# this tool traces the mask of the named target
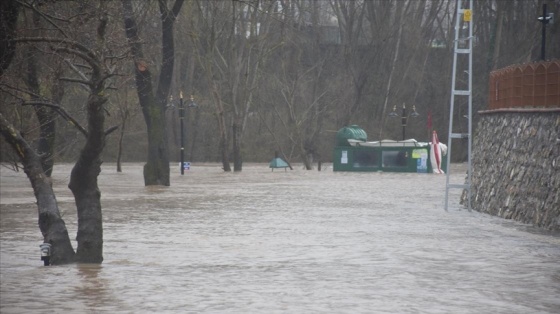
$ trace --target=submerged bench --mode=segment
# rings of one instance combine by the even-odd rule
[[[289,166],[285,161],[278,157],[276,157],[269,163],[269,167],[273,170],[272,171],[276,168],[284,168],[286,172],[286,170]]]

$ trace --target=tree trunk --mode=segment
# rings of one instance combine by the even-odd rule
[[[107,133],[104,129],[105,116],[104,105],[107,101],[106,94],[105,80],[108,76],[105,68],[101,66],[103,59],[94,59],[89,62],[92,69],[90,91],[86,106],[88,131],[85,144],[81,151],[78,159],[71,172],[69,187],[74,196],[76,204],[78,217],[78,223],[76,261],[84,263],[101,263],[103,259],[103,235],[101,201],[101,194],[97,182],[97,178],[101,170],[101,155],[105,146]],[[97,32],[97,51],[102,51],[106,27],[108,22],[108,13],[102,9],[100,14]]]
[[[118,143],[117,162],[117,172],[122,172],[122,168],[121,163],[122,155],[123,141],[125,130],[126,121],[128,117],[128,109],[125,109],[123,113],[122,114],[122,122],[120,130]]]
[[[215,82],[212,82],[212,93],[214,97],[214,101],[216,105],[216,116],[218,120],[219,129],[220,135],[220,152],[222,161],[223,169],[224,171],[229,172],[231,171],[229,160],[228,147],[228,142],[227,138],[226,125],[224,114],[224,110],[221,98],[217,89]]]
[[[4,137],[21,159],[26,174],[32,186],[37,202],[39,227],[43,236],[43,242],[51,244],[51,250],[50,263],[54,265],[69,263],[74,262],[75,254],[64,221],[61,217],[55,195],[51,185],[51,181],[44,172],[41,163],[41,159],[30,146],[22,137],[20,133],[0,114],[0,131]]]
[[[15,54],[16,44],[13,40],[16,36],[16,27],[18,19],[20,4],[15,1],[0,1],[0,19],[1,23],[0,30],[0,76],[4,75],[4,72],[9,66]]]
[[[97,178],[101,170],[101,154],[105,145],[104,114],[103,105],[107,100],[102,94],[101,90],[92,90],[88,100],[87,108],[88,114],[88,136],[84,147],[81,152],[78,160],[72,170],[70,180],[69,187],[74,196],[76,204],[78,217],[78,223],[76,261],[86,263],[101,263],[103,260],[103,234],[101,204],[100,200],[101,194],[97,182]]]
[[[157,105],[152,97],[149,97],[153,100],[143,104],[143,111],[145,120],[148,127],[148,150],[147,161],[144,167],[143,173],[146,186],[151,185],[159,185],[170,186],[169,172],[169,163],[168,150],[165,132],[164,113]],[[140,101],[141,105],[144,102]]]
[[[53,155],[56,136],[56,113],[53,109],[46,106],[34,106],[34,110],[38,120],[40,133],[37,146],[37,152],[40,157],[42,166],[46,175],[50,177],[52,174],[54,163]],[[28,73],[26,81],[27,86],[35,95],[30,99],[40,101],[40,88],[36,60],[34,55],[38,50],[30,48],[31,53],[28,56]],[[59,81],[60,71],[58,71],[51,88],[53,96],[52,98],[54,103],[58,104],[62,101],[64,90],[62,85]]]
[[[242,171],[242,164],[241,141],[241,129],[242,127],[239,122],[237,118],[236,118],[233,124],[232,129],[232,134],[233,154],[234,172],[238,172]]]
[[[503,4],[498,1],[496,3],[496,11],[497,16],[496,21],[496,26],[494,31],[494,35],[492,39],[493,41],[490,46],[489,53],[492,53],[492,56],[490,69],[495,71],[498,67],[498,61],[500,54],[500,44],[502,40],[502,32],[504,21],[504,9]]]
[[[162,22],[162,61],[157,91],[155,93],[152,84],[152,76],[148,63],[144,58],[140,39],[138,35],[138,28],[133,13],[131,0],[122,0],[124,16],[125,31],[135,63],[135,73],[138,96],[148,131],[148,151],[147,162],[144,167],[144,175],[145,185],[159,185],[170,186],[169,152],[167,138],[165,115],[165,108],[169,92],[173,70],[174,62],[173,24],[184,0],[176,0],[171,12],[167,9],[165,0],[159,0],[160,15]]]
[[[142,48],[138,34],[137,24],[133,16],[131,0],[123,0],[123,5],[126,36],[128,38],[135,64],[135,78],[138,96],[139,101],[147,128],[148,136],[148,149],[147,160],[143,172],[145,185],[161,185],[170,186],[169,171],[169,160],[167,142],[167,137],[165,127],[165,118],[164,111],[160,105],[156,100],[152,83],[152,75],[148,63],[144,58]]]
[[[55,120],[55,113],[51,108],[43,106],[34,106],[35,113],[39,122],[39,126],[40,134],[37,146],[37,152],[41,159],[41,163],[46,175],[51,177],[54,163],[53,157],[56,127]],[[37,62],[37,57],[40,53],[38,49],[34,46],[30,46],[25,52],[27,61],[27,74],[25,78],[25,82],[27,86],[32,93],[31,99],[35,101],[39,101],[41,97],[41,92],[39,80],[39,73]],[[58,80],[60,69],[56,74],[57,77],[53,81],[53,94],[58,98],[52,100],[56,103],[60,103],[63,94],[63,90]],[[33,11],[32,21],[33,20],[33,27],[40,28],[40,16],[38,11]]]
[[[302,149],[302,159],[304,164],[305,170],[313,170],[312,163],[312,154],[308,153],[305,149]]]
[[[200,118],[201,114],[200,115],[201,110],[195,110],[194,118],[193,119],[192,126],[190,129],[191,131],[187,134],[192,134],[191,139],[192,139],[190,143],[191,143],[190,148],[188,152],[188,156],[187,157],[190,162],[194,161],[195,152],[196,150],[196,146],[198,135]]]
[[[54,149],[55,131],[55,123],[54,114],[52,109],[44,106],[34,106],[34,110],[38,120],[40,133],[37,146],[37,152],[40,157],[43,169],[46,175],[50,177],[52,173],[53,164],[54,164],[52,157]],[[26,52],[27,62],[27,74],[25,82],[30,91],[35,94],[30,98],[36,101],[40,100],[40,90],[36,54],[40,52],[34,47],[30,47]]]

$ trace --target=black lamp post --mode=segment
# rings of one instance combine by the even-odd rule
[[[184,120],[185,112],[184,108],[182,90],[180,93],[179,118],[180,120],[180,171],[181,175],[184,175]]]
[[[547,7],[546,3],[544,4],[543,5],[543,14],[540,18],[539,16],[538,19],[542,24],[542,30],[541,51],[541,60],[545,60],[545,56],[546,36],[546,26],[547,24],[552,22],[552,16],[551,14],[547,14]]]
[[[407,114],[407,110],[404,102],[403,104],[401,117],[402,133],[402,140],[404,141],[406,138],[406,130],[407,122],[409,115]],[[400,116],[398,114],[396,111],[396,104],[393,108],[393,111],[389,113],[389,117],[395,118]],[[412,112],[411,114],[410,112],[410,117],[416,118],[420,115],[416,112],[415,105],[413,105]]]
[[[184,150],[185,152],[184,145],[184,127],[185,109],[183,99],[182,91],[181,90],[180,95],[179,111],[180,127],[180,140],[181,144],[180,151],[180,169],[181,175],[184,175]],[[189,108],[192,107],[197,107],[198,105],[194,102],[194,98],[191,94],[190,99],[190,101],[187,107]]]

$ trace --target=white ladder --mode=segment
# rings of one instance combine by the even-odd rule
[[[457,0],[454,48],[453,69],[451,89],[450,112],[448,142],[446,183],[445,206],[445,210],[448,211],[449,191],[452,188],[459,188],[468,191],[468,210],[471,211],[471,184],[472,166],[471,162],[472,152],[472,61],[473,35],[473,22],[472,18],[473,8],[473,0],[464,0],[465,8],[462,0]],[[467,139],[468,143],[468,166],[466,182],[459,184],[450,183],[450,178],[452,143],[453,139]],[[466,116],[468,120],[468,129],[467,133],[454,133],[453,123],[456,98],[464,99],[467,98],[468,108],[468,112]],[[468,58],[467,69],[464,61],[465,57]],[[459,57],[463,61],[458,64]],[[466,73],[467,81],[463,81]],[[466,31],[469,35],[465,36]],[[460,67],[458,72],[458,66]]]

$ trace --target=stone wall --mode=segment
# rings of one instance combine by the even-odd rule
[[[526,223],[545,229],[560,231],[560,108],[558,109],[537,109],[497,110],[480,112],[480,118],[473,141],[472,164],[472,194],[471,205],[475,210],[493,215]]]

